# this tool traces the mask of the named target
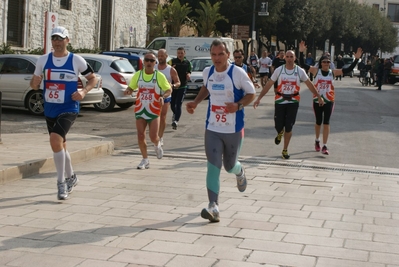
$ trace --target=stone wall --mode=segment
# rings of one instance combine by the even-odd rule
[[[59,14],[59,25],[67,28],[70,33],[70,43],[75,48],[94,48],[98,47],[100,20],[99,6],[102,0],[71,0],[71,10],[60,9],[59,1],[52,0],[51,11]],[[132,45],[141,46],[145,46],[146,38],[147,19],[146,14],[147,0],[114,0],[114,9],[109,15],[113,17],[113,29],[112,44],[113,48]],[[27,4],[27,20],[24,34],[24,47],[16,47],[16,50],[26,50],[39,48],[44,46],[44,36],[45,12],[50,9],[50,0],[25,0]],[[0,6],[0,44],[6,42],[5,37],[4,21],[7,19],[7,3],[14,0],[3,0]],[[130,27],[137,29],[135,34],[130,37]]]

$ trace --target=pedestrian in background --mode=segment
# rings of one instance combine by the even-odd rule
[[[168,56],[166,49],[159,49],[157,57],[158,59],[158,64],[156,64],[155,69],[159,71],[164,74],[171,86],[173,93],[173,89],[180,87],[180,81],[176,69],[171,66],[167,64],[166,60]],[[161,146],[165,145],[164,144],[163,136],[166,126],[166,118],[168,110],[170,106],[171,99],[171,95],[167,96],[164,100],[160,117],[159,135]]]
[[[69,52],[67,48],[69,41],[69,34],[68,29],[58,26],[52,29],[51,36],[51,43],[54,51],[39,58],[30,84],[31,88],[35,90],[39,90],[42,80],[43,82],[44,114],[50,138],[50,145],[53,152],[53,158],[57,173],[58,200],[64,200],[68,198],[68,194],[73,191],[73,187],[77,185],[78,179],[72,168],[71,158],[67,149],[66,136],[77,117],[79,112],[80,102],[93,87],[95,87],[98,81],[91,66],[80,56]],[[82,90],[78,91],[78,82],[79,72],[86,77],[87,81],[86,87]]]
[[[261,85],[264,86],[270,77],[270,67],[272,64],[272,60],[268,57],[267,56],[267,52],[265,51],[262,52],[262,56],[259,60],[259,66],[260,64],[259,73],[261,81]]]
[[[383,80],[383,84],[389,84],[389,78],[388,80],[391,70],[391,69],[393,65],[393,60],[392,62],[391,58],[386,58],[384,62],[384,69]]]
[[[377,81],[377,87],[379,87],[375,90],[382,90],[383,81],[384,73],[384,59],[381,58],[378,63],[375,64],[375,70]]]
[[[171,109],[173,113],[172,122],[172,126],[174,130],[177,130],[178,125],[182,112],[182,103],[183,103],[187,88],[187,81],[189,81],[192,68],[191,64],[185,57],[186,53],[184,47],[179,47],[177,50],[177,58],[172,59],[167,63],[176,69],[180,82],[180,86],[172,91],[172,98],[170,103]]]
[[[338,55],[336,62],[337,62],[337,69],[342,69],[345,64],[343,60],[341,55]],[[338,77],[341,82],[342,78],[342,75],[337,75],[336,77],[335,75],[335,80],[338,80]]]
[[[256,53],[254,47],[251,51],[250,55],[247,59],[247,64],[253,68],[254,70],[255,75],[254,78],[256,78],[256,74],[258,73],[259,67],[259,58]]]

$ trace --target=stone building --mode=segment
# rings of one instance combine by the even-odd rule
[[[22,51],[44,47],[45,33],[45,15],[47,10],[58,14],[58,24],[67,28],[70,33],[71,45],[75,48],[99,48],[103,50],[113,49],[122,46],[145,46],[147,30],[147,0],[87,0],[83,1],[79,0],[2,0],[0,4],[0,44],[6,43],[11,45],[13,50]]]

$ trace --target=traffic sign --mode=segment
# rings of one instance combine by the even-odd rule
[[[232,25],[232,38],[235,39],[239,39],[243,40],[244,39],[248,39],[249,37],[250,28],[249,25]]]
[[[269,12],[258,12],[258,16],[268,16],[269,14]]]

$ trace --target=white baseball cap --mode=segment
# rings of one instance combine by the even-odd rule
[[[51,37],[52,36],[56,35],[62,37],[60,38],[65,38],[69,36],[68,30],[65,28],[61,26],[56,26],[58,27],[53,28],[51,33]]]

